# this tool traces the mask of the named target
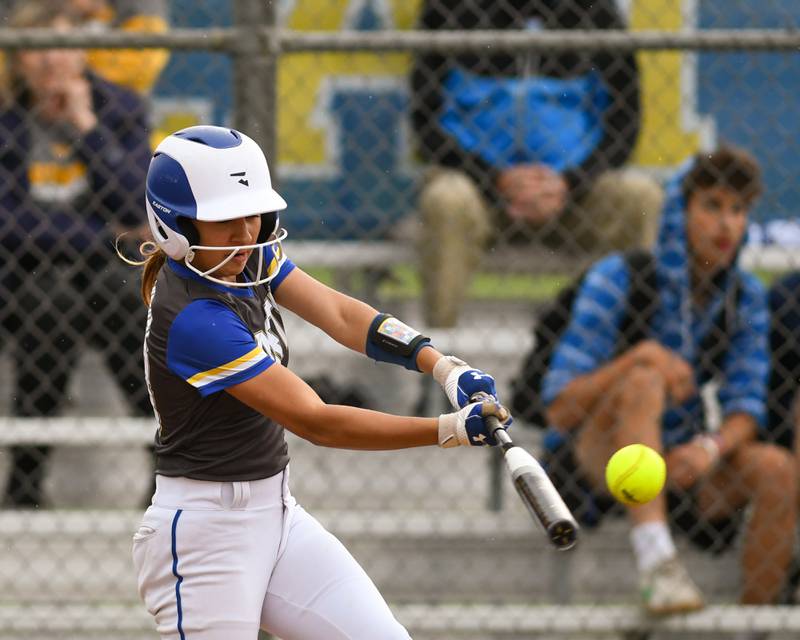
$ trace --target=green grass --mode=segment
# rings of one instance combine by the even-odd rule
[[[530,301],[543,301],[551,299],[564,286],[570,281],[570,276],[566,274],[529,275],[516,273],[504,275],[493,272],[478,272],[469,288],[469,298],[477,300]],[[378,288],[379,296],[391,299],[415,299],[421,295],[421,283],[415,267],[409,264],[393,266],[390,277],[383,280]],[[313,277],[331,286],[336,286],[335,270],[328,268],[313,268],[308,270]],[[364,290],[365,273],[356,273],[349,285],[355,291]]]
[[[468,295],[471,300],[490,300],[530,302],[545,302],[554,298],[560,289],[569,284],[574,276],[570,274],[529,274],[515,273],[502,275],[496,272],[478,272],[470,285]],[[421,284],[415,267],[409,264],[392,267],[391,276],[383,280],[378,288],[378,293],[382,298],[403,300],[416,299],[421,295]],[[312,276],[331,286],[336,286],[335,271],[329,268],[315,268],[307,270]],[[753,272],[767,288],[782,273],[760,269]],[[364,291],[365,274],[359,272],[355,274],[350,285],[354,291]]]
[[[471,299],[480,300],[503,300],[538,301],[551,299],[569,280],[569,276],[557,275],[499,274],[495,272],[478,272],[470,285],[468,294]],[[382,295],[393,298],[408,299],[418,297],[421,293],[421,284],[415,268],[409,265],[394,267],[391,279],[381,285],[379,290]]]

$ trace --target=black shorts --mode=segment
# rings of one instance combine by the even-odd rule
[[[584,528],[593,528],[599,525],[606,514],[621,516],[625,514],[625,508],[608,494],[595,491],[588,480],[579,468],[570,443],[565,443],[554,451],[545,452],[543,456],[543,465],[554,484],[577,520]],[[687,536],[690,541],[698,547],[716,554],[724,551],[732,545],[740,528],[742,512],[738,510],[735,515],[711,521],[704,518],[698,512],[694,494],[691,490],[687,491],[670,490],[667,494],[667,500],[670,523]]]

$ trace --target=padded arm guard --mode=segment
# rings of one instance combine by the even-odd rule
[[[400,365],[412,371],[420,371],[417,365],[417,354],[422,348],[430,343],[430,339],[395,318],[389,314],[379,313],[372,322],[368,331],[366,345],[366,355],[375,360]]]

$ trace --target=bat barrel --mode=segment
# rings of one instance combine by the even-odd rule
[[[536,459],[520,447],[512,445],[505,450],[505,460],[519,496],[534,519],[539,522],[554,547],[559,550],[566,550],[572,547],[577,541],[579,527],[567,506],[543,469]]]
[[[497,417],[487,417],[486,421],[488,425],[490,434],[504,450],[504,458],[518,494],[533,518],[541,525],[552,545],[559,550],[567,550],[576,545],[579,527],[571,513],[539,462],[523,449],[515,445]],[[489,397],[482,394],[476,394],[471,400],[484,400]]]
[[[517,491],[532,517],[540,523],[550,541],[557,550],[568,550],[577,543],[578,526],[568,509],[554,489],[544,489],[540,478],[531,473],[525,472],[514,477],[514,484]]]

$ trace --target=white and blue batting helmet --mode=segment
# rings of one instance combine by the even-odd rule
[[[189,267],[195,249],[235,252],[242,248],[257,248],[261,252],[266,245],[278,243],[286,234],[278,238],[278,223],[277,212],[286,208],[286,202],[272,187],[270,172],[264,153],[256,142],[249,137],[233,129],[215,126],[193,126],[167,136],[154,151],[146,178],[146,207],[151,231],[156,242],[170,258],[184,261]],[[262,214],[262,225],[257,244],[246,247],[205,247],[199,245],[199,237],[192,221],[224,221]]]

